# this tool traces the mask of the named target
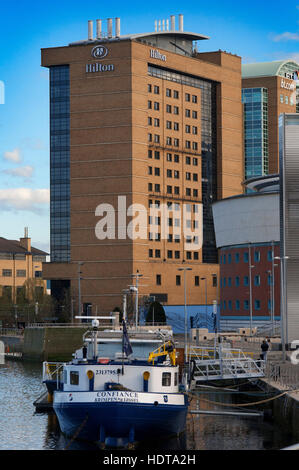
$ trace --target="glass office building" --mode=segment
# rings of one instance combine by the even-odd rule
[[[291,60],[246,64],[242,64],[242,99],[244,111],[244,176],[245,180],[270,174],[278,174],[279,168],[278,127],[278,118],[281,113],[293,113],[298,112],[298,92],[296,98],[296,85],[298,85],[298,78],[299,64]]]
[[[268,128],[268,90],[265,88],[249,88],[242,90],[242,99],[244,106],[244,118],[245,160],[245,180],[256,176],[267,175],[269,170]]]

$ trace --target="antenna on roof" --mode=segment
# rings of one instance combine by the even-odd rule
[[[25,227],[24,230],[24,238],[28,238],[29,230],[28,232],[28,227]]]

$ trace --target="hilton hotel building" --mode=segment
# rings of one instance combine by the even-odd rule
[[[88,23],[88,39],[61,47],[42,49],[42,65],[50,70],[50,104],[51,236],[51,262],[43,266],[44,277],[51,280],[52,294],[59,298],[63,289],[69,288],[77,307],[79,284],[84,308],[91,303],[93,312],[108,312],[117,306],[121,306],[122,290],[132,283],[132,274],[139,272],[143,276],[139,281],[139,296],[152,295],[166,306],[184,305],[184,273],[177,269],[186,266],[193,270],[186,273],[188,304],[194,306],[205,305],[205,293],[209,304],[218,299],[218,281],[219,269],[211,206],[213,202],[241,193],[244,170],[242,157],[243,137],[241,87],[241,58],[223,51],[203,53],[197,52],[197,43],[208,38],[199,34],[184,31],[182,14],[176,29],[175,18],[155,23],[155,32],[122,36],[120,32],[120,19],[115,19],[115,33],[112,20],[107,20],[107,32],[103,31],[101,20],[97,20],[96,38],[93,33],[93,22]],[[116,227],[116,238],[100,240],[96,235],[95,228],[100,219],[97,207],[102,204],[108,204],[114,208],[117,219],[121,218],[124,225],[131,220],[124,211],[132,204],[141,204],[148,211],[149,205],[173,205],[166,218],[170,231],[167,239],[152,235],[148,229],[146,238],[133,240],[127,236],[117,237],[120,226]],[[203,247],[199,250],[188,250],[183,235],[174,237],[172,231],[177,224],[176,213],[184,204],[190,214],[190,225],[194,225],[194,212],[199,204],[203,209]],[[158,216],[155,220],[159,232],[162,219]],[[126,196],[126,208],[121,204]]]

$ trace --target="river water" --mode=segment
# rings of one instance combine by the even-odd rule
[[[32,363],[8,360],[4,365],[0,365],[0,450],[61,450],[67,448],[71,450],[79,450],[96,449],[95,445],[72,441],[61,434],[55,413],[36,413],[33,403],[40,394],[45,390],[41,380],[41,365]],[[187,425],[187,432],[179,439],[166,439],[162,441],[143,444],[139,449],[148,450],[249,450],[280,449],[289,445],[296,443],[287,429],[283,429],[277,424],[256,417],[189,415]],[[257,401],[265,398],[233,395],[226,392],[219,394],[206,390],[200,397],[200,399],[194,398],[191,403],[190,409],[215,409],[215,405],[206,401],[219,401],[229,403],[235,403],[239,400],[248,401]]]

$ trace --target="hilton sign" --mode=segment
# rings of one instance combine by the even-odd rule
[[[107,72],[113,72],[115,69],[114,64],[103,64],[98,62],[96,63],[86,64],[86,73]],[[101,45],[97,46],[95,46],[91,51],[91,56],[95,58],[96,59],[102,59],[106,57],[109,53],[109,51],[105,46]]]
[[[281,81],[281,88],[285,88],[283,89],[294,91],[296,89],[296,85],[295,83],[291,83],[287,82],[283,79]]]
[[[151,49],[150,52],[150,57],[156,59],[166,62],[166,59],[167,61],[166,55],[161,54],[157,49]]]
[[[113,72],[115,69],[114,64],[106,64],[98,63],[94,63],[92,64],[86,64],[86,73],[105,72]]]

